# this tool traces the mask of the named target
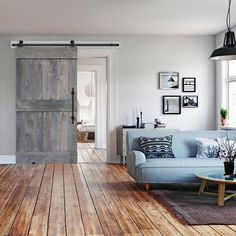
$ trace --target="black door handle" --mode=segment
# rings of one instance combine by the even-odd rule
[[[71,92],[72,98],[72,116],[71,117],[72,123],[73,125],[75,121],[74,108],[74,104],[75,90],[73,87]]]

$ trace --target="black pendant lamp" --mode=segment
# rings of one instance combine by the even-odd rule
[[[231,0],[229,0],[229,4],[227,14],[226,21],[227,31],[225,34],[223,47],[218,48],[214,50],[210,57],[210,59],[215,60],[236,60],[236,46],[235,35],[233,31],[231,29],[230,22],[230,16]]]

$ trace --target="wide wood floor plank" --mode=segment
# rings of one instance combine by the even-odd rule
[[[168,231],[173,233],[175,229],[178,235],[178,233],[179,233],[183,235],[199,235],[199,234],[196,230],[191,227],[184,225],[181,223],[170,214],[164,207],[160,205],[150,193],[140,191],[136,186],[135,183],[131,177],[127,174],[127,170],[123,167],[119,165],[109,165],[109,166],[108,170],[113,172],[115,177],[116,178],[118,182],[123,182],[123,184],[128,191],[126,192],[130,195],[131,194],[133,199],[143,208],[147,208],[147,206],[152,213],[153,206],[155,210],[156,208],[155,212],[159,212],[159,218],[160,218],[162,222],[160,225],[162,226],[161,229],[163,234],[168,234]],[[155,222],[155,214],[151,213],[150,214],[147,212],[148,217],[149,216],[154,218],[151,219]],[[171,225],[168,230],[166,228],[165,230],[166,225]],[[165,225],[164,229],[162,225]],[[160,215],[161,212],[162,215]]]
[[[99,159],[103,162],[106,162],[106,152],[104,153],[103,149],[96,149],[95,147],[94,152],[95,152],[98,157],[99,155]]]
[[[126,167],[121,165],[112,165],[99,162],[104,158],[104,150],[98,150],[99,154],[92,148],[90,144],[83,144],[82,146],[87,154],[84,155],[90,163],[78,164],[55,164],[55,172],[54,169],[54,164],[39,165],[35,171],[36,165],[25,166],[21,165],[0,165],[0,200],[3,204],[0,214],[0,236],[15,235],[45,236],[49,235],[58,236],[64,235],[68,236],[93,235],[116,235],[133,236],[148,235],[156,236],[160,235],[169,236],[186,236],[205,236],[236,235],[236,225],[201,225],[191,226],[183,224],[158,202],[158,197],[150,192],[142,191],[137,186],[134,180],[128,175]]]
[[[10,165],[2,165],[1,163],[0,168],[0,179],[1,177],[1,176],[6,170],[10,168]]]
[[[135,223],[141,232],[145,235],[162,235],[158,229],[156,227],[145,214],[141,208],[137,205],[136,201],[129,197],[128,193],[125,191],[121,191],[122,186],[119,184],[117,184],[110,179],[109,176],[106,176],[107,181],[109,182],[109,180],[111,181],[110,183],[112,184],[113,188],[117,190],[117,192],[112,194],[114,194],[117,195],[126,209],[129,213],[132,219]],[[101,172],[103,171],[102,169]]]
[[[13,193],[8,200],[8,201],[5,206],[0,215],[0,236],[7,235],[8,235],[15,218],[20,207],[25,195],[25,193],[30,183],[30,182],[35,170],[35,166],[29,166],[24,173],[24,175],[20,182],[17,186]]]
[[[88,163],[94,162],[93,161],[85,149],[86,148],[82,148],[81,150],[80,148],[80,151],[83,157],[85,162]]]
[[[81,148],[77,148],[77,157],[78,163],[84,163],[85,161],[80,149]]]
[[[100,154],[99,150],[101,149],[92,148],[94,149],[92,149],[95,154],[100,161],[101,162],[105,162],[106,160],[106,156],[101,154]]]
[[[127,169],[127,167],[122,165],[109,165],[109,170],[113,172],[118,181],[123,182],[129,190],[128,192],[133,192],[136,200],[141,201],[142,201],[143,197],[148,199],[169,222],[183,235],[198,236],[202,235],[201,234],[191,226],[182,224],[178,219],[177,219],[160,204],[158,203],[156,199],[152,196],[151,191],[149,192],[143,191],[139,191],[132,177],[128,174]],[[208,230],[212,231],[209,227],[208,225]]]
[[[0,212],[2,211],[8,200],[18,184],[22,177],[26,168],[26,166],[18,166],[20,165],[15,166],[11,165],[10,168],[5,171],[0,180],[1,185],[0,186]]]
[[[9,236],[24,236],[28,234],[28,232],[30,225],[33,213],[38,195],[41,184],[42,179],[45,167],[45,165],[38,165],[36,168],[34,175],[26,192],[20,208],[15,219],[10,231]]]
[[[208,236],[208,235],[211,236],[219,236],[221,235],[207,225],[197,225],[192,227],[197,230],[201,235]]]
[[[44,174],[40,190],[32,219],[30,228],[29,233],[30,236],[45,236],[47,235],[48,225],[48,221],[49,211],[51,199],[52,184],[53,180],[54,164],[47,164]]]
[[[141,208],[144,213],[144,219],[150,219],[150,220],[155,226],[162,235],[181,235],[176,228],[171,225],[169,221],[165,218],[153,204],[148,201],[150,200],[142,198],[142,200],[141,201],[137,201],[137,200],[133,195],[133,191],[127,191],[127,190],[123,184],[115,178],[109,170],[106,165],[100,165],[101,169],[101,173],[103,173],[104,177],[105,178],[112,183],[113,183],[113,186],[119,186],[119,190],[117,194],[119,196],[124,194],[125,198],[130,198]]]
[[[99,184],[106,199],[114,216],[116,219],[121,229],[123,234],[128,235],[142,235],[140,231],[133,221],[126,209],[120,200],[119,196],[115,192],[113,187],[112,184],[108,184],[108,180],[106,175],[101,174],[101,172],[100,165],[95,164],[97,165],[89,165],[90,168],[94,174],[94,176]]]
[[[101,162],[101,161],[92,149],[90,147],[85,149],[90,157],[93,163],[94,162]]]
[[[227,226],[236,232],[236,225],[229,225]]]
[[[96,182],[95,178],[93,176],[91,171],[87,165],[88,164],[81,164],[82,169],[91,195],[100,221],[105,235],[122,235],[122,233],[120,228],[117,222],[112,214],[110,210],[107,202],[99,186]]]
[[[85,235],[82,219],[81,214],[80,206],[78,200],[73,174],[71,164],[65,164],[64,167],[64,173],[65,193],[65,202],[66,218],[66,222],[67,236]]]
[[[215,230],[215,231],[221,235],[229,235],[236,236],[236,232],[232,229],[230,228],[226,225],[211,225],[209,226]]]
[[[73,165],[73,169],[74,177],[76,185],[77,193],[81,209],[82,217],[83,222],[86,235],[104,235],[103,232],[100,222],[98,218],[96,210],[94,206],[93,201],[92,199],[82,172],[80,165],[79,164],[77,165]]]
[[[65,211],[64,198],[64,190],[63,169],[63,164],[56,164],[55,167],[54,171],[53,184],[51,202],[49,219],[48,234],[50,236],[62,236],[66,235]]]

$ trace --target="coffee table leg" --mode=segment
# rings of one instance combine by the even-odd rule
[[[203,193],[205,188],[207,184],[207,180],[203,179],[202,178],[202,182],[199,190],[199,194]]]
[[[218,195],[217,204],[220,206],[224,206],[224,202],[225,190],[225,183],[218,183]]]

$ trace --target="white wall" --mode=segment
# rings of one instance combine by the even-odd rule
[[[144,122],[152,122],[157,116],[170,127],[177,128],[184,130],[202,130],[215,128],[215,88],[214,65],[208,58],[214,47],[214,41],[213,37],[190,36],[184,37],[179,36],[171,37],[168,36],[164,37],[160,37],[141,37],[137,39],[129,37],[122,41],[122,47],[119,51],[117,91],[118,110],[117,111],[117,121],[121,124],[134,122],[134,111],[135,107],[141,107],[143,111],[143,118]],[[172,71],[179,72],[182,86],[182,77],[190,76],[196,77],[197,81],[197,92],[193,94],[199,95],[199,107],[196,109],[190,109],[188,108],[182,109],[182,115],[162,115],[162,95],[185,95],[181,92],[182,88],[176,91],[158,89],[158,72],[163,71]]]
[[[1,83],[0,90],[0,109],[1,113],[0,120],[0,135],[1,139],[0,146],[0,154],[15,154],[15,68],[14,49],[9,49],[9,44],[10,40],[72,40],[111,40],[121,42],[121,47],[116,51],[117,97],[117,126],[128,123],[134,123],[134,118],[133,112],[136,107],[142,108],[143,112],[143,122],[152,122],[157,116],[170,127],[174,127],[183,130],[196,130],[215,129],[215,86],[214,63],[208,59],[209,56],[214,48],[214,36],[95,36],[62,36],[58,37],[54,36],[0,36],[0,79]],[[199,96],[199,108],[195,109],[182,109],[182,115],[162,115],[162,108],[161,99],[162,95],[183,95],[181,89],[174,91],[158,90],[158,73],[162,71],[174,71],[180,73],[180,78],[187,76],[193,76],[197,78],[197,92],[193,93]]]

